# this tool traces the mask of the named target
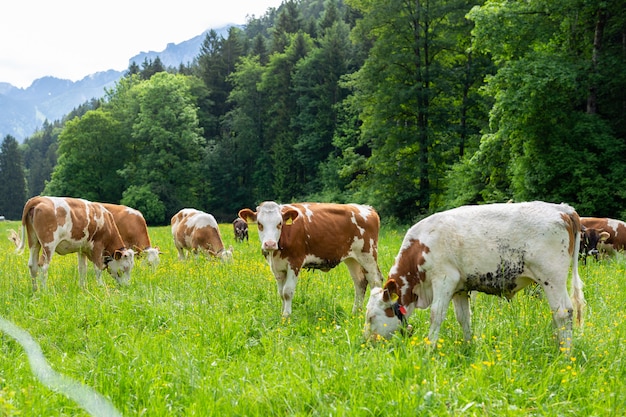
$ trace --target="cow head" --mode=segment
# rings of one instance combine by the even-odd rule
[[[134,251],[130,249],[121,248],[123,249],[116,250],[112,256],[105,256],[104,260],[107,270],[116,280],[120,285],[126,285],[130,283],[130,274],[134,265]]]
[[[216,256],[220,258],[221,261],[228,262],[232,261],[234,249],[232,245],[230,245],[228,249],[223,249],[216,254]]]
[[[389,279],[383,288],[375,288],[371,289],[366,311],[366,320],[364,328],[364,335],[367,340],[375,340],[381,337],[387,339],[406,321],[405,317],[406,312],[403,307],[398,303],[399,295],[399,288],[395,280]]]
[[[150,267],[155,268],[157,267],[160,261],[159,256],[161,253],[158,247],[149,247],[140,252],[140,253],[145,255],[145,260]]]
[[[592,255],[597,257],[599,252],[598,248],[598,244],[604,243],[610,236],[610,234],[602,229],[598,229],[583,227],[581,232],[580,253],[583,256]]]
[[[279,244],[283,226],[294,220],[299,216],[299,212],[293,208],[283,207],[272,201],[263,203],[257,207],[257,212],[247,209],[243,209],[239,212],[239,216],[243,219],[247,221],[257,222],[258,226],[259,237],[261,242],[261,249],[266,252],[276,251],[280,249]]]

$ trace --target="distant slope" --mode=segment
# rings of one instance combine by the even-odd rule
[[[48,76],[35,80],[30,87],[24,89],[15,87],[7,83],[0,83],[0,142],[8,134],[14,137],[20,142],[34,133],[42,124],[46,120],[51,121],[60,120],[73,109],[93,98],[101,98],[104,94],[105,88],[112,88],[119,79],[124,75],[125,71],[108,70],[91,74],[76,82]],[[161,52],[152,51],[140,53],[129,59],[129,64],[134,62],[141,67],[143,61],[153,61],[158,55],[164,66],[177,68],[181,63],[186,65],[193,62],[199,53],[201,45],[205,38],[208,30],[197,36],[177,44],[171,43]],[[215,30],[219,35],[226,37],[231,24]]]

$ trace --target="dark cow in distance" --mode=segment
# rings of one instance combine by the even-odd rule
[[[465,206],[431,215],[411,227],[406,234],[384,287],[372,290],[367,307],[364,335],[367,339],[388,338],[418,308],[425,309],[430,307],[430,328],[428,339],[434,346],[438,340],[440,327],[451,300],[466,340],[471,340],[469,292],[476,291],[511,298],[528,284],[535,283],[542,287],[553,314],[553,319],[562,350],[568,352],[571,348],[573,312],[577,313],[578,323],[582,325],[582,312],[585,302],[577,265],[581,229],[579,216],[570,205],[539,202]],[[570,265],[572,265],[571,298],[568,294],[567,284]]]
[[[368,206],[353,204],[299,203],[279,205],[271,200],[258,205],[256,212],[248,208],[239,211],[239,216],[246,221],[257,222],[262,251],[265,256],[276,279],[279,294],[282,300],[282,315],[286,317],[292,313],[292,301],[300,271],[304,268],[328,271],[343,261],[346,265],[354,282],[355,294],[353,313],[362,307],[368,283],[371,288],[380,287],[382,278],[377,262],[378,239],[380,223],[379,217],[375,210]]]
[[[625,251],[626,245],[626,222],[619,220],[608,218],[586,217],[581,217],[581,222],[583,229],[582,244],[581,244],[583,255],[596,255],[600,253],[605,253],[609,255],[613,255],[617,252]]]
[[[243,242],[244,240],[249,241],[248,228],[248,223],[244,220],[238,216],[233,222],[233,227],[235,239],[238,242]]]
[[[50,262],[54,253],[61,255],[77,252],[80,286],[84,287],[88,259],[95,264],[98,283],[103,285],[101,273],[104,268],[121,284],[127,284],[130,280],[130,274],[134,264],[134,252],[130,249],[126,248],[117,228],[112,214],[100,204],[81,199],[71,198],[38,196],[28,200],[23,210],[22,223],[22,234],[18,249],[19,253],[24,250],[26,233],[30,254],[28,264],[32,281],[33,291],[37,290],[37,276],[41,274],[41,286],[45,287]]]

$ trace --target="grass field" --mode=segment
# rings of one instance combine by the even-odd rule
[[[235,246],[234,261],[229,265],[201,258],[178,262],[169,227],[149,228],[153,243],[164,251],[160,265],[154,274],[146,265],[136,264],[129,287],[119,288],[105,272],[105,287],[97,286],[93,269],[89,269],[87,289],[79,289],[76,255],[56,256],[51,264],[47,289],[33,295],[27,266],[28,251],[18,256],[7,238],[0,238],[0,315],[31,333],[54,370],[89,386],[109,399],[123,416],[458,416],[626,416],[626,261],[622,259],[591,263],[580,267],[588,303],[584,331],[575,329],[573,357],[560,355],[553,336],[550,310],[541,295],[526,290],[511,301],[480,294],[472,305],[474,340],[469,344],[462,341],[462,332],[450,307],[436,351],[426,347],[429,311],[418,311],[409,320],[415,330],[413,337],[399,337],[371,346],[362,339],[363,313],[352,316],[353,286],[344,264],[328,273],[303,271],[297,287],[291,319],[282,320],[275,282],[262,256],[255,225],[250,225],[250,243],[235,243],[230,225],[221,225],[225,244]],[[69,398],[44,386],[33,375],[24,349],[9,336],[0,333],[0,416],[80,416],[89,415]],[[405,231],[383,228],[379,245],[381,270],[386,276]],[[2,222],[0,233],[11,227],[17,228],[18,222]]]

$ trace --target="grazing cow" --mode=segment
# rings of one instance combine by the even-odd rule
[[[196,254],[200,251],[211,256],[217,257],[224,261],[231,260],[233,251],[232,245],[227,251],[224,247],[217,221],[212,215],[195,209],[187,208],[179,211],[171,220],[172,233],[175,245],[178,252],[178,258],[181,260],[185,259],[185,255],[184,250],[191,251]]]
[[[302,268],[328,271],[342,262],[346,264],[354,282],[355,294],[353,312],[357,311],[362,305],[368,282],[372,288],[381,286],[382,277],[377,262],[377,250],[380,221],[378,215],[374,209],[368,206],[349,204],[304,203],[280,205],[272,201],[261,203],[256,212],[247,208],[240,210],[239,216],[246,221],[257,221],[262,250],[277,281],[279,295],[282,299],[282,315],[286,317],[290,315],[292,310],[291,306],[299,273]]]
[[[27,236],[30,253],[29,264],[33,290],[37,291],[37,275],[41,274],[41,286],[45,288],[50,261],[55,252],[61,255],[77,252],[78,256],[78,265],[81,287],[84,287],[88,258],[96,267],[97,282],[102,285],[101,271],[105,269],[122,285],[130,282],[130,274],[134,264],[134,251],[126,248],[117,228],[111,213],[100,204],[81,199],[37,196],[27,201],[23,211],[21,240],[18,249],[21,253],[25,245],[25,233]]]
[[[613,256],[616,252],[623,251],[626,247],[626,222],[609,218],[581,217],[581,223],[583,227],[582,245],[581,246],[583,254],[597,255],[601,251]]]
[[[248,230],[248,225],[246,221],[238,217],[233,221],[233,225],[235,240],[239,242],[243,242],[243,240],[249,241]]]
[[[138,257],[145,254],[146,261],[153,269],[157,267],[159,263],[159,256],[160,252],[158,247],[152,247],[148,232],[147,224],[141,212],[135,209],[126,206],[106,203],[101,203],[106,209],[112,213],[114,220],[126,247],[132,249],[137,252]]]
[[[541,202],[465,206],[435,214],[420,221],[408,230],[383,288],[372,290],[367,307],[364,335],[367,339],[388,338],[411,315],[415,308],[431,308],[429,339],[432,344],[438,340],[439,330],[451,300],[454,304],[457,319],[461,325],[466,340],[471,340],[470,310],[468,292],[475,291],[511,298],[525,286],[535,282],[542,287],[552,312],[562,349],[569,352],[571,345],[573,308],[577,312],[578,323],[582,325],[582,312],[585,302],[577,266],[581,227],[579,216],[573,208],[565,204],[560,205]],[[568,273],[572,262],[571,299],[567,290]]]

